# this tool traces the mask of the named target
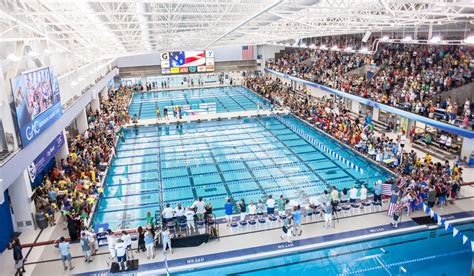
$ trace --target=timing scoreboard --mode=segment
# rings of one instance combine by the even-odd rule
[[[192,73],[211,72],[215,72],[214,61],[214,50],[199,50],[195,51],[179,51],[165,52],[161,53],[160,59],[162,74],[179,74]]]

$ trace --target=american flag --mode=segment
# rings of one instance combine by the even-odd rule
[[[392,185],[391,184],[387,184],[386,183],[382,184],[382,194],[388,196],[392,195],[391,194],[391,189]]]
[[[242,46],[242,59],[245,60],[250,60],[254,59],[254,46],[252,45],[245,45],[247,46]]]
[[[205,52],[203,51],[181,51],[177,52],[171,52],[170,55],[170,59],[171,67],[181,67],[198,66],[205,65],[206,58],[205,57]]]

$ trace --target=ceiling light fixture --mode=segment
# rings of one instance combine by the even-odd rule
[[[441,37],[437,36],[432,37],[429,41],[430,43],[435,44],[440,43],[441,41]]]
[[[464,41],[465,44],[474,44],[474,36],[471,36],[467,37]]]
[[[14,54],[9,54],[7,57],[8,60],[14,62],[16,62],[20,60],[21,58],[19,57]]]

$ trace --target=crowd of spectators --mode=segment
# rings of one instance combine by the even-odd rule
[[[369,116],[353,116],[331,98],[324,97],[320,98],[312,97],[302,91],[298,92],[283,84],[278,78],[274,80],[267,77],[250,77],[245,80],[246,86],[265,97],[274,105],[289,108],[292,113],[361,153],[392,170],[396,175],[392,182],[392,189],[391,202],[399,205],[409,211],[415,210],[421,200],[431,206],[438,204],[444,206],[449,195],[454,202],[463,181],[462,176],[462,169],[456,164],[452,165],[446,160],[444,164],[440,162],[434,162],[431,155],[427,154],[423,157],[418,156],[416,152],[404,150],[406,143],[406,136],[404,132],[395,139],[389,137],[385,134],[375,131]],[[390,209],[391,215],[397,210],[396,206]]]
[[[43,184],[35,189],[35,203],[37,211],[43,211],[51,226],[56,222],[55,213],[59,211],[65,220],[72,241],[78,239],[80,231],[89,217],[98,198],[104,192],[101,183],[101,176],[105,170],[111,157],[114,153],[115,139],[116,133],[122,124],[126,123],[130,120],[127,109],[131,95],[131,88],[122,88],[109,92],[109,99],[101,101],[101,111],[89,109],[87,112],[89,127],[84,133],[68,139],[69,151],[67,158],[60,160],[44,178]]]
[[[285,52],[274,61],[267,63],[268,68],[321,84],[336,89],[409,111],[424,116],[441,120],[467,128],[471,118],[471,109],[469,100],[461,107],[449,98],[441,99],[440,93],[447,91],[471,82],[473,73],[470,64],[472,47],[455,45],[428,45],[393,43],[382,43],[375,55],[369,55],[339,51],[328,51],[305,49],[297,49]],[[345,74],[364,65],[376,65],[377,69],[373,71],[374,75]],[[443,116],[435,117],[437,109]],[[458,115],[462,123],[455,120]]]

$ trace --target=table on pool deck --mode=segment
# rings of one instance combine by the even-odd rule
[[[125,127],[141,126],[145,126],[159,124],[165,124],[176,123],[178,122],[183,123],[199,121],[208,121],[221,119],[248,118],[252,117],[261,116],[269,116],[273,114],[278,114],[282,115],[285,114],[289,114],[289,110],[277,110],[273,111],[267,110],[250,110],[248,111],[228,112],[224,113],[206,114],[187,116],[181,118],[183,119],[176,118],[172,116],[169,116],[169,119],[162,118],[158,120],[157,118],[151,119],[140,119],[137,124],[130,123],[125,125]]]

